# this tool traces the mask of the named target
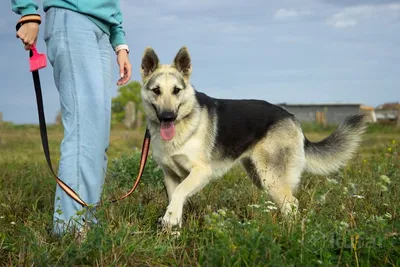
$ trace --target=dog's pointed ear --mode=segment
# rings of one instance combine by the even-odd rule
[[[181,72],[185,79],[189,79],[192,72],[192,67],[190,55],[188,50],[186,46],[184,46],[181,48],[180,49],[175,57],[172,65],[180,72]]]
[[[150,47],[147,47],[144,52],[142,59],[141,66],[141,73],[143,78],[146,78],[151,74],[157,69],[159,63],[159,59],[157,55],[154,50]]]

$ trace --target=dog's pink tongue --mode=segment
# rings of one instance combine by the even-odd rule
[[[175,133],[175,126],[173,122],[162,122],[161,125],[160,131],[161,137],[165,140],[170,140],[174,137]]]

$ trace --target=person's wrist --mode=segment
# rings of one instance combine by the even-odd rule
[[[22,16],[19,20],[16,25],[16,31],[18,31],[21,26],[26,23],[37,23],[39,26],[41,23],[41,16],[38,14],[30,14],[28,15]]]
[[[124,49],[122,49],[117,52],[116,53],[117,57],[119,55],[125,54],[123,55],[128,55],[128,51]]]
[[[122,45],[118,45],[115,49],[115,52],[118,56],[119,52],[124,51],[128,54],[129,54],[129,49],[128,45],[124,44],[120,44]]]

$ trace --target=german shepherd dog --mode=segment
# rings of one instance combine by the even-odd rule
[[[183,46],[178,52],[171,64],[160,64],[158,56],[150,46],[146,48],[142,57],[141,67],[142,85],[141,94],[148,127],[152,140],[152,152],[164,175],[164,182],[169,201],[165,214],[161,220],[164,227],[170,228],[174,226],[181,227],[183,207],[186,200],[201,190],[212,180],[222,176],[236,163],[240,162],[248,175],[257,187],[268,192],[284,216],[297,211],[298,201],[293,195],[298,186],[303,171],[324,175],[334,172],[346,164],[358,147],[367,122],[367,117],[361,114],[355,114],[345,119],[331,135],[319,142],[314,143],[308,140],[303,133],[300,124],[293,115],[282,108],[262,100],[238,100],[213,98],[194,89],[190,82],[192,71],[191,57],[187,48]]]

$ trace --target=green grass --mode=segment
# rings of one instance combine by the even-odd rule
[[[72,234],[57,238],[50,234],[52,219],[55,183],[45,162],[41,146],[38,128],[34,126],[0,127],[0,266],[295,266],[400,266],[400,260],[400,204],[400,162],[399,151],[400,135],[393,129],[382,131],[374,129],[366,134],[359,153],[339,172],[327,177],[305,174],[297,196],[300,202],[300,215],[293,221],[284,220],[271,202],[269,197],[254,187],[240,168],[235,168],[221,179],[211,184],[198,194],[192,197],[184,209],[184,221],[180,236],[172,236],[162,232],[157,223],[158,218],[164,214],[167,203],[160,170],[150,156],[141,184],[135,193],[126,200],[100,208],[97,215],[102,223],[94,227],[82,244],[75,242]],[[143,130],[134,132],[115,127],[112,132],[109,170],[104,193],[104,200],[123,194],[129,189],[136,175]],[[49,134],[53,165],[57,167],[62,129],[58,127],[49,127]],[[305,134],[312,140],[319,140],[330,132],[316,130]]]

